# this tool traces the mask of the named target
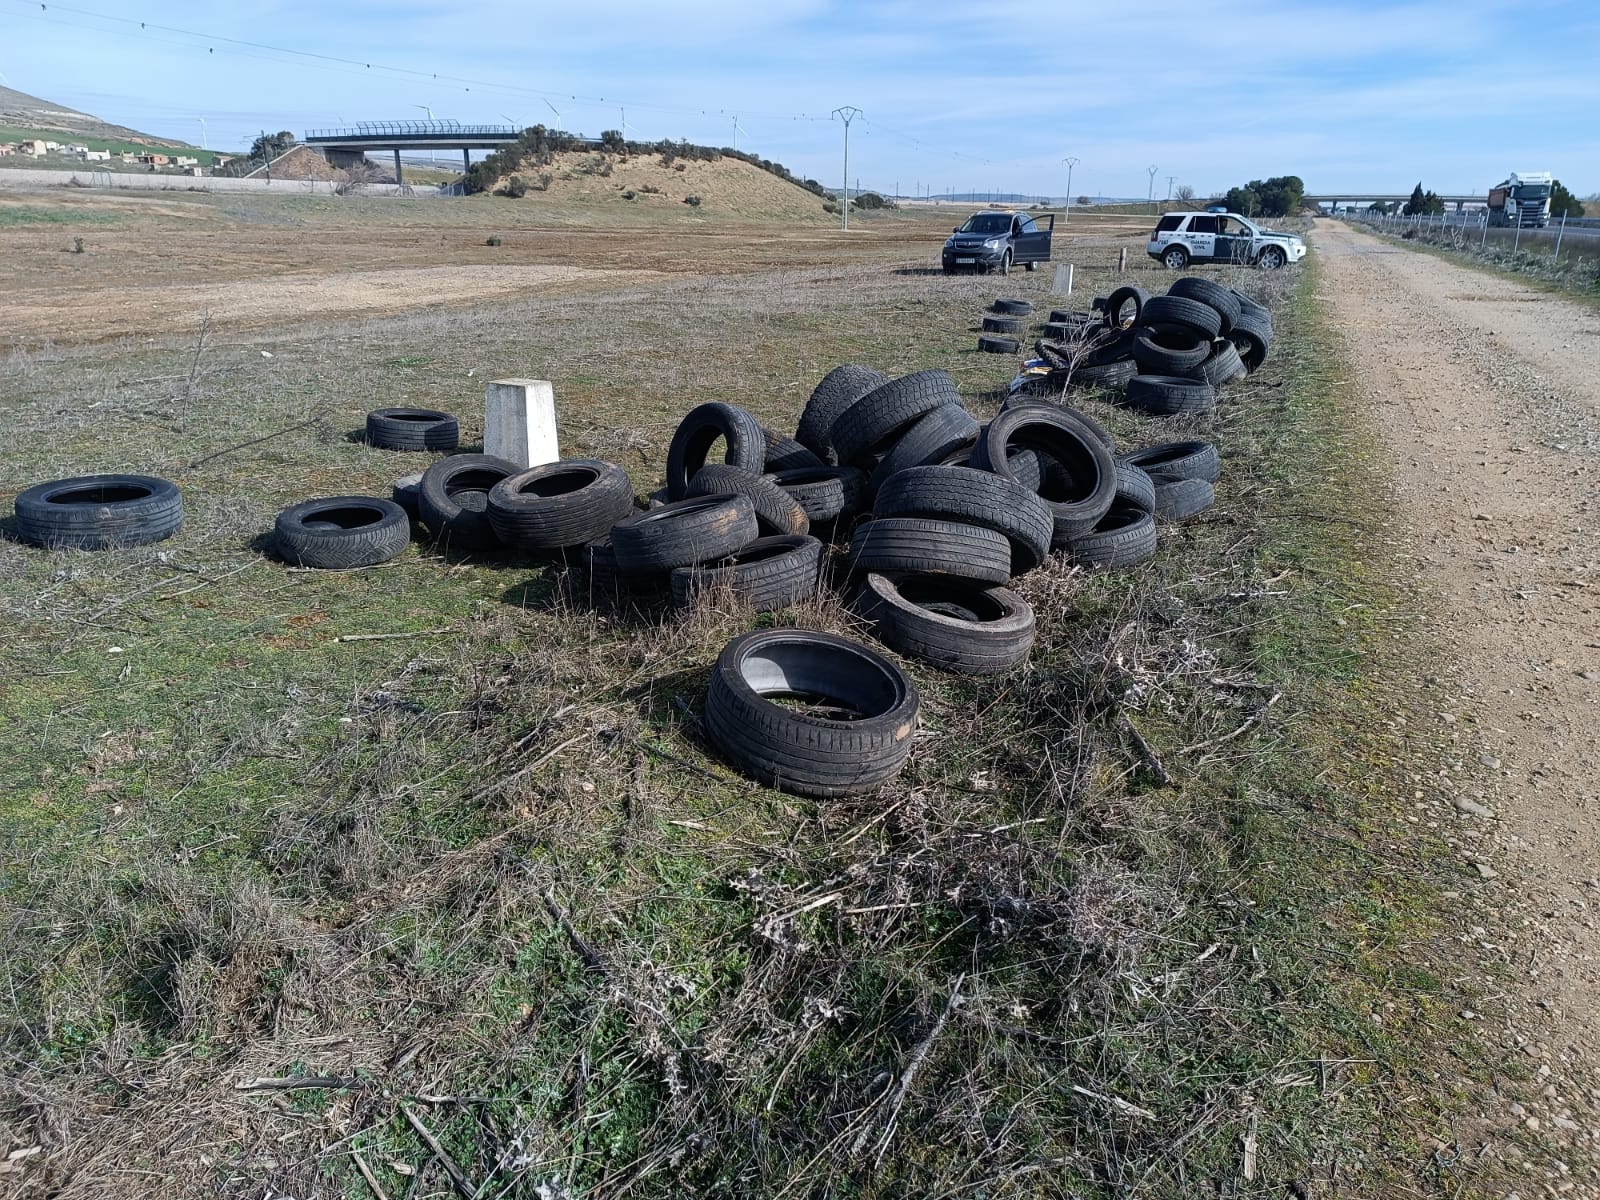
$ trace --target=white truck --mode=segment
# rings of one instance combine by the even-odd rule
[[[1488,192],[1488,225],[1493,226],[1532,228],[1548,227],[1550,219],[1551,197],[1554,178],[1551,172],[1512,172],[1507,179]]]

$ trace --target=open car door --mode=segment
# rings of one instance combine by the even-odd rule
[[[1048,226],[1040,228],[1031,217],[1023,217],[1021,227],[1014,239],[1014,263],[1028,263],[1047,262],[1051,260],[1053,227],[1055,216],[1051,213]]]

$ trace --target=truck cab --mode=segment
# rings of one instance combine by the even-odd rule
[[[1554,178],[1551,172],[1513,172],[1500,184],[1490,190],[1487,200],[1489,226],[1540,228],[1547,227],[1550,220],[1550,207]]]

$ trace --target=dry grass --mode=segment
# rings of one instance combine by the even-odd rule
[[[1315,347],[1287,338],[1271,368],[1234,389],[1218,416],[1162,422],[1083,401],[1130,443],[1214,433],[1229,458],[1221,505],[1204,520],[1168,530],[1159,562],[1130,576],[1094,576],[1054,563],[1021,581],[1041,624],[1028,668],[980,682],[910,668],[925,696],[924,721],[908,771],[882,794],[821,805],[744,782],[709,752],[698,723],[706,673],[727,638],[765,620],[850,632],[853,621],[832,598],[767,619],[719,602],[682,615],[595,602],[581,578],[541,564],[409,552],[389,568],[341,574],[287,571],[259,549],[276,508],[312,494],[382,490],[416,461],[349,441],[367,408],[404,401],[459,411],[470,443],[483,379],[537,373],[556,381],[565,451],[620,460],[642,493],[656,486],[675,419],[698,400],[730,399],[787,428],[812,384],[837,362],[952,369],[976,412],[991,410],[1012,364],[971,350],[973,317],[1000,289],[1049,306],[1044,277],[944,280],[907,265],[801,266],[732,278],[670,280],[599,296],[213,339],[13,353],[2,396],[16,432],[4,488],[87,469],[152,469],[184,484],[189,526],[161,546],[91,555],[0,545],[0,602],[13,629],[0,672],[17,751],[0,765],[7,871],[0,943],[0,1143],[44,1149],[0,1185],[34,1195],[559,1196],[1180,1196],[1259,1189],[1323,1194],[1330,1171],[1385,1187],[1418,1173],[1367,1154],[1410,1146],[1383,1099],[1411,1021],[1426,1027],[1448,990],[1414,986],[1383,1030],[1366,1019],[1403,942],[1424,941],[1431,862],[1415,843],[1376,867],[1354,842],[1373,811],[1323,776],[1353,747],[1325,731],[1371,665],[1318,620],[1351,593],[1390,606],[1382,585],[1328,567],[1371,514],[1308,546],[1276,465],[1317,448],[1347,462],[1313,396],[1287,381],[1316,367]],[[1283,313],[1291,277],[1249,277]],[[336,643],[334,634],[409,631],[414,640]],[[1303,583],[1288,599],[1274,580],[1288,557]],[[1180,786],[1154,786],[1151,750]],[[1080,269],[1080,287],[1105,291],[1112,278]],[[237,1086],[301,1077],[314,1087]]]

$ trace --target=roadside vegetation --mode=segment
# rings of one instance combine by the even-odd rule
[[[51,553],[0,541],[1,691],[13,748],[1,761],[0,1135],[45,1150],[23,1165],[40,1194],[643,1197],[1135,1196],[1453,1193],[1479,1166],[1451,1147],[1450,1116],[1499,1063],[1453,1015],[1470,1001],[1437,923],[1442,891],[1470,887],[1439,833],[1407,823],[1407,766],[1438,755],[1392,665],[1414,638],[1414,596],[1381,554],[1387,513],[1366,425],[1314,305],[1315,273],[1222,273],[1274,306],[1281,336],[1265,369],[1231,389],[1215,417],[1144,418],[1089,396],[1082,405],[1129,444],[1212,437],[1225,455],[1217,508],[1166,532],[1157,561],[1129,575],[1090,576],[1054,563],[1020,581],[1041,622],[1028,668],[980,683],[913,668],[925,721],[909,771],[880,795],[821,805],[745,782],[707,751],[698,713],[715,652],[756,618],[725,604],[686,616],[596,607],[579,577],[526,561],[443,556],[420,544],[389,567],[338,574],[287,569],[263,540],[277,509],[312,495],[379,494],[421,462],[355,441],[367,409],[402,402],[458,411],[470,443],[484,379],[540,373],[555,382],[564,452],[622,463],[642,495],[657,486],[674,423],[696,401],[728,399],[789,430],[810,387],[838,362],[952,370],[975,413],[993,413],[1012,363],[973,351],[977,313],[998,287],[1048,308],[1045,277],[945,280],[926,268],[857,264],[649,281],[621,293],[528,299],[490,309],[86,349],[17,348],[0,376],[12,437],[2,489],[89,470],[152,471],[184,486],[189,524],[175,540],[123,553]],[[852,633],[842,609],[826,602],[775,620]],[[1079,266],[1081,294],[1109,291],[1111,272]]]

